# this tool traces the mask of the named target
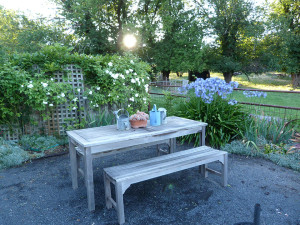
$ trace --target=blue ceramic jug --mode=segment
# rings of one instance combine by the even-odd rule
[[[149,112],[150,116],[150,126],[157,126],[161,125],[161,115],[160,111],[158,111],[155,104],[154,103],[153,109]]]

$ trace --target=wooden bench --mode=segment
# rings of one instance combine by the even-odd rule
[[[105,168],[104,171],[104,179],[105,191],[106,207],[109,208],[114,207],[117,212],[119,225],[125,222],[123,195],[128,187],[132,184],[158,177],[197,166],[200,166],[200,173],[207,178],[208,172],[212,172],[222,176],[222,185],[227,187],[227,176],[228,164],[227,166],[228,156],[227,152],[216,150],[206,146],[199,147],[174,153],[127,164],[113,167]],[[207,168],[205,165],[214,161],[218,161],[222,163],[222,169],[221,173],[217,171]],[[115,196],[116,200],[112,199],[111,187],[110,183],[115,184]]]

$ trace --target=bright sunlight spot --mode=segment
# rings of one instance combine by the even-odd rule
[[[128,48],[133,48],[136,44],[137,41],[134,35],[128,34],[126,35],[125,36],[123,40],[124,45]]]

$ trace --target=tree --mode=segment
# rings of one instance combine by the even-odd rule
[[[11,10],[6,10],[2,7],[0,7],[0,45],[3,51],[8,53],[19,52],[33,52],[37,51],[41,49],[42,45],[51,45],[55,43],[60,43],[64,45],[71,45],[74,40],[74,36],[70,34],[65,34],[65,25],[57,21],[52,21],[52,23],[48,23],[45,19],[29,20],[26,16],[22,14],[18,14]]]
[[[157,41],[154,46],[154,58],[158,70],[162,71],[163,79],[169,79],[169,75],[171,71],[175,72],[193,70],[202,70],[202,58],[201,51],[203,32],[199,22],[198,21],[194,10],[186,10],[183,1],[173,0],[174,1],[165,2],[161,8],[160,12],[162,27],[160,40]]]
[[[211,46],[216,50],[214,54],[214,62],[209,63],[214,70],[222,72],[226,82],[230,82],[235,71],[241,71],[243,68],[243,53],[241,44],[251,35],[249,27],[254,25],[252,16],[253,10],[253,5],[245,0],[207,0],[205,5],[204,1],[196,1],[199,10],[209,25],[208,32],[211,35],[216,35],[216,45]],[[207,4],[208,8],[203,7]]]
[[[281,0],[274,2],[271,6],[271,11],[270,18],[272,25],[272,30],[275,30],[270,35],[274,41],[272,46],[275,58],[274,59],[276,67],[279,71],[289,72],[292,76],[292,83],[294,88],[300,85],[300,2],[297,0]]]

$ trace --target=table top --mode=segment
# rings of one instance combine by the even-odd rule
[[[113,125],[91,128],[77,130],[67,131],[67,135],[83,147],[89,147],[103,145],[130,140],[131,141],[144,138],[151,137],[173,133],[174,132],[190,130],[197,128],[199,128],[199,132],[203,127],[207,126],[207,123],[192,120],[173,116],[171,117],[167,117],[167,123],[160,126],[150,126],[148,120],[148,126],[145,128],[132,129],[123,131],[117,130],[116,125]]]

